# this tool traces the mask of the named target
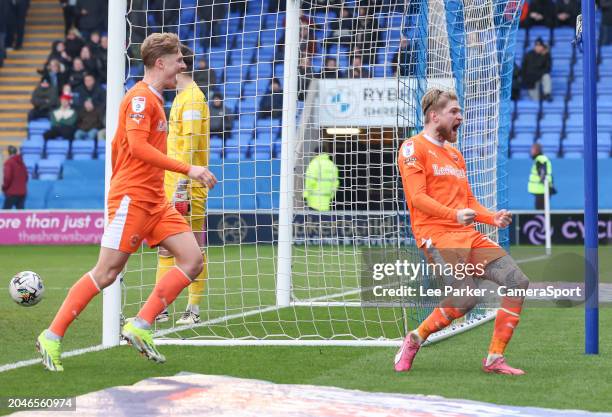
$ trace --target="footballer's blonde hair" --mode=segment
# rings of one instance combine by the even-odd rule
[[[146,38],[142,44],[140,49],[143,62],[146,68],[150,68],[154,66],[157,59],[165,55],[178,53],[180,51],[181,45],[179,38],[175,33],[153,33]]]
[[[447,105],[449,101],[457,100],[457,96],[454,91],[447,91],[436,88],[432,88],[427,91],[423,97],[421,103],[424,118],[424,122],[427,123],[430,121],[430,113],[433,111],[439,111]]]

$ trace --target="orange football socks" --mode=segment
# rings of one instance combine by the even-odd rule
[[[429,335],[438,331],[446,327],[454,320],[465,315],[461,309],[452,307],[436,307],[433,311],[421,324],[417,329],[417,333],[423,341],[426,340]]]
[[[169,305],[173,302],[183,289],[189,285],[191,281],[180,268],[175,266],[166,272],[155,286],[151,294],[139,312],[138,317],[147,323],[152,324],[157,316]]]
[[[55,335],[59,337],[63,337],[67,329],[74,320],[82,311],[87,305],[100,291],[91,274],[87,273],[74,284],[69,291],[61,307],[57,313],[49,329]]]
[[[501,304],[501,308],[498,310],[495,322],[494,330],[489,350],[489,355],[494,355],[501,356],[503,355],[507,345],[512,337],[514,330],[518,325],[520,318],[521,306],[516,306],[517,302],[512,302],[504,297]]]

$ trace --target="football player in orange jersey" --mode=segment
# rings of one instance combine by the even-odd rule
[[[505,229],[511,222],[511,213],[506,210],[500,210],[494,213],[482,206],[473,195],[467,178],[466,165],[461,152],[451,145],[457,142],[459,129],[463,121],[460,107],[455,93],[432,88],[423,96],[422,107],[424,119],[424,128],[422,132],[404,142],[399,150],[398,165],[410,214],[411,227],[418,244],[431,262],[456,265],[460,263],[474,271],[483,271],[480,275],[459,280],[451,277],[452,288],[465,289],[474,288],[479,279],[490,280],[509,289],[526,289],[530,282],[511,257],[493,241],[475,229],[474,221]],[[409,332],[395,358],[395,370],[399,372],[410,370],[415,356],[421,345],[429,335],[446,327],[454,320],[463,316],[474,307],[478,300],[476,296],[447,296],[415,330]],[[504,357],[504,351],[518,323],[524,297],[506,297],[501,298],[501,306],[498,310],[492,339],[487,357],[483,360],[482,369],[490,373],[521,375],[524,371],[509,366]]]
[[[145,70],[144,78],[126,93],[119,108],[119,122],[112,144],[112,175],[108,197],[109,222],[102,238],[100,254],[96,266],[73,285],[49,328],[40,334],[36,344],[46,368],[52,371],[62,371],[61,354],[61,341],[68,327],[94,297],[103,289],[113,283],[126,264],[130,255],[138,249],[145,238],[151,247],[161,245],[175,256],[175,266],[163,275],[135,318],[127,322],[121,332],[123,337],[150,360],[164,363],[165,357],[155,348],[150,328],[156,316],[177,298],[179,293],[195,279],[203,268],[202,254],[189,225],[165,196],[163,185],[165,170],[181,173],[209,188],[216,184],[216,178],[206,167],[191,165],[169,158],[166,154],[167,123],[163,107],[163,89],[176,88],[176,75],[186,69],[181,52],[179,38],[173,33],[156,33],[147,37],[140,48]]]

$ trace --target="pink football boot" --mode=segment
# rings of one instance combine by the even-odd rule
[[[511,375],[522,375],[526,373],[523,370],[509,366],[506,361],[504,357],[499,357],[493,361],[490,365],[486,366],[486,357],[483,361],[482,366],[482,370],[487,373],[493,373]]]

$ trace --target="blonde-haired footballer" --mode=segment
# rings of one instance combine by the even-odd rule
[[[463,289],[476,288],[479,280],[488,280],[511,289],[526,289],[530,283],[515,261],[502,248],[474,227],[475,222],[491,225],[499,228],[506,228],[512,220],[511,213],[503,209],[493,213],[479,203],[473,194],[468,180],[465,161],[460,151],[451,145],[457,142],[459,129],[463,120],[456,93],[433,88],[424,95],[422,102],[424,125],[422,132],[404,141],[398,154],[398,166],[410,215],[411,226],[417,243],[431,262],[483,266],[482,273],[462,279],[451,277],[454,288]],[[429,316],[414,330],[407,335],[395,358],[395,371],[404,372],[411,370],[415,356],[423,343],[430,335],[443,329],[472,309],[479,300],[474,296],[449,296],[442,300]],[[522,375],[525,371],[509,366],[503,354],[519,322],[524,297],[503,296],[501,300],[487,357],[483,360],[482,371],[489,373]]]
[[[173,101],[169,121],[169,133],[167,139],[167,152],[169,156],[183,162],[208,167],[209,163],[209,109],[204,94],[192,78],[193,70],[193,51],[182,44],[181,50],[187,69],[182,73],[177,75],[177,88],[179,92]],[[203,261],[203,269],[189,287],[189,298],[186,310],[176,322],[178,324],[195,324],[200,322],[199,307],[208,273],[206,254],[203,247],[205,241],[204,236],[205,208],[208,189],[199,183],[190,181],[187,176],[166,170],[164,184],[166,197],[187,220],[202,251]],[[175,259],[165,248],[159,247],[156,281],[175,265]],[[157,318],[158,322],[168,321],[168,313],[165,309]]]

